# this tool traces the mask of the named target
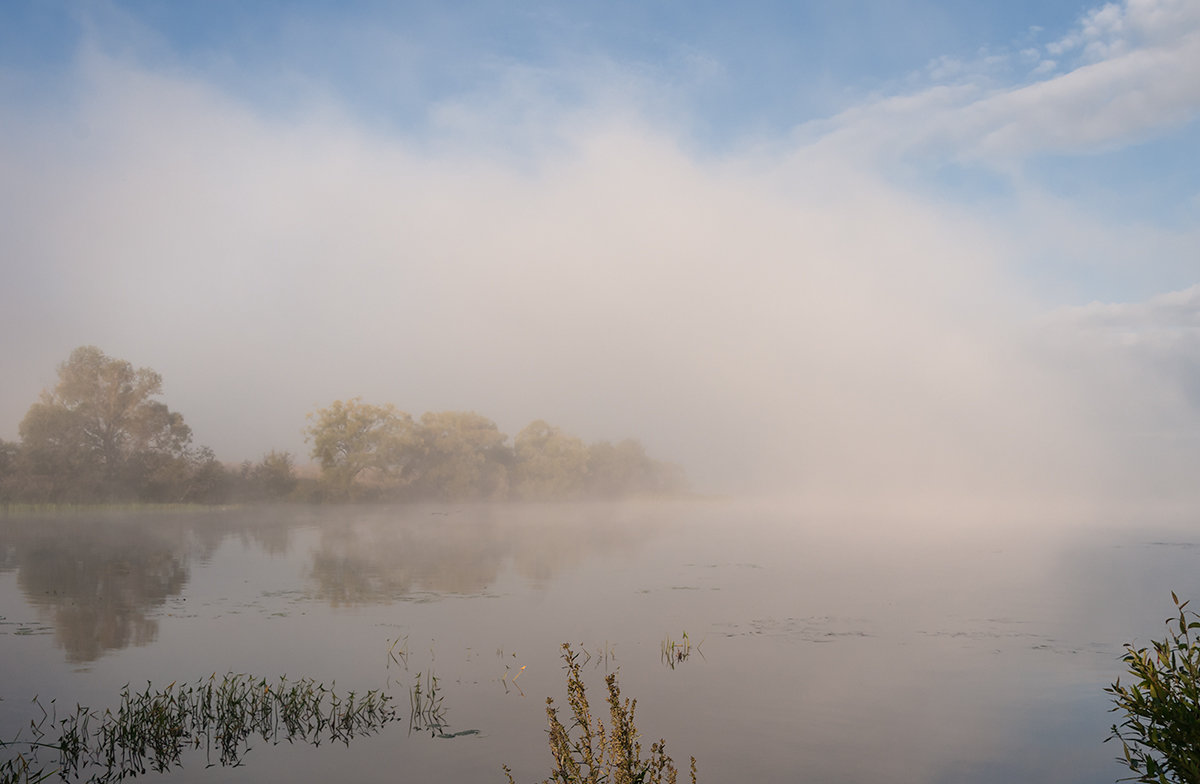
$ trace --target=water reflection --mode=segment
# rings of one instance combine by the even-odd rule
[[[426,506],[347,508],[262,507],[194,513],[131,513],[7,519],[0,528],[0,571],[15,571],[23,597],[52,629],[70,664],[90,663],[112,651],[155,642],[164,605],[182,596],[195,568],[208,564],[222,543],[235,542],[244,551],[257,549],[269,556],[288,556],[299,537],[314,542],[301,578],[307,581],[305,595],[338,606],[434,598],[443,594],[476,595],[489,591],[507,567],[534,582],[542,582],[593,554],[631,548],[649,532],[648,516],[614,505],[477,506],[455,507]]]
[[[321,525],[319,547],[314,551],[309,573],[317,596],[337,606],[403,600],[419,600],[445,594],[476,595],[487,592],[508,566],[527,579],[540,583],[594,555],[631,550],[653,527],[644,514],[635,516],[622,507],[610,505],[477,506],[457,507],[390,507],[357,512]]]
[[[289,524],[276,513],[252,519],[243,513],[152,513],[76,515],[5,520],[0,529],[0,571],[16,571],[18,585],[25,599],[53,627],[57,643],[65,652],[68,663],[89,663],[111,651],[154,643],[159,630],[158,610],[170,599],[181,595],[191,576],[192,563],[207,563],[223,540],[233,533],[271,552],[287,546]]]
[[[82,671],[44,653],[52,638],[1,637],[7,688],[0,705],[0,727],[14,732],[29,719],[15,710],[36,693],[97,706],[125,682],[191,682],[214,671],[312,677],[361,689],[387,681],[412,729],[355,744],[353,753],[262,750],[245,781],[392,781],[398,768],[417,780],[484,781],[505,761],[522,782],[545,776],[544,697],[563,698],[558,647],[563,641],[586,642],[593,683],[617,666],[649,734],[668,737],[676,749],[700,749],[704,780],[863,782],[1095,782],[1120,775],[1103,740],[1112,721],[1102,689],[1120,674],[1121,642],[1158,637],[1169,591],[1200,598],[1196,527],[1191,520],[1112,525],[1014,521],[939,527],[901,519],[841,520],[748,505],[695,503],[660,506],[459,506],[247,509],[208,514],[13,521],[0,523],[0,567],[10,591],[0,612],[24,623],[32,605],[52,623],[70,662],[159,638],[154,645]],[[201,780],[202,771],[175,773],[177,781]]]
[[[17,569],[18,584],[26,600],[53,624],[57,640],[71,663],[91,662],[110,650],[151,643],[157,637],[158,623],[149,613],[168,598],[179,594],[189,578],[188,557],[176,531],[125,525],[108,520],[80,521],[35,520],[6,524],[0,532],[0,543],[5,553],[3,569]]]

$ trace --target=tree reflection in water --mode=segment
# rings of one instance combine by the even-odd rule
[[[439,594],[472,595],[486,592],[509,564],[520,575],[539,583],[597,553],[630,550],[651,531],[644,508],[636,515],[631,507],[613,504],[513,504],[493,505],[383,507],[357,510],[322,525],[319,549],[314,552],[309,574],[317,595],[336,606],[386,602]]]
[[[310,581],[309,595],[337,606],[388,602],[443,594],[470,595],[487,591],[508,568],[536,583],[543,581],[597,553],[630,551],[653,529],[654,505],[586,504],[430,505],[330,507],[261,507],[193,512],[117,512],[6,519],[0,529],[0,571],[15,571],[24,598],[51,624],[69,663],[88,663],[121,648],[151,644],[158,635],[157,613],[171,598],[183,595],[194,568],[207,564],[224,541],[233,536],[246,548],[254,546],[273,556],[287,554],[299,529],[316,529],[317,543],[303,577]]]
[[[5,520],[0,529],[0,571],[15,571],[23,597],[53,625],[58,644],[64,649],[68,662],[76,664],[94,661],[110,651],[152,643],[159,633],[155,613],[170,598],[180,595],[190,578],[192,562],[207,562],[224,538],[235,532],[263,543],[263,547],[279,546],[279,523],[270,516],[250,522],[245,516],[218,512],[168,513],[134,512],[41,516]]]

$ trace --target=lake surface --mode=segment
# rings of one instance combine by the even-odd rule
[[[415,678],[436,673],[444,713],[441,733],[396,722],[347,746],[255,745],[238,768],[206,767],[202,753],[185,757],[183,769],[146,780],[287,782],[374,781],[502,782],[505,763],[520,782],[540,781],[550,772],[544,698],[566,703],[559,645],[568,641],[587,656],[585,671],[598,708],[607,671],[618,669],[623,693],[637,699],[637,724],[646,742],[663,736],[677,764],[697,756],[701,782],[1105,782],[1128,773],[1113,761],[1119,748],[1102,742],[1115,718],[1103,688],[1122,673],[1122,643],[1162,637],[1173,591],[1200,599],[1200,526],[1193,520],[1010,520],[1000,514],[960,526],[901,519],[825,516],[767,504],[681,502],[657,504],[262,508],[167,513],[85,514],[0,521],[0,732],[8,739],[33,718],[31,698],[102,708],[116,704],[122,685],[159,687],[231,672],[336,682],[339,690],[387,689],[403,716]],[[664,661],[663,642],[686,634],[694,647],[685,661]]]

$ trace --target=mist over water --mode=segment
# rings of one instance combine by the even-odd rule
[[[649,737],[666,736],[676,760],[696,754],[703,780],[912,781],[1081,782],[1115,779],[1120,771],[1104,738],[1112,718],[1103,688],[1121,673],[1121,644],[1161,637],[1171,591],[1197,596],[1193,520],[1146,518],[1041,525],[1000,515],[988,527],[911,525],[889,517],[834,516],[772,504],[700,503],[437,505],[255,509],[165,514],[100,514],[8,519],[0,533],[0,652],[10,684],[0,708],[0,729],[6,738],[28,722],[32,694],[100,708],[111,706],[123,684],[185,682],[231,671],[269,678],[309,676],[356,690],[384,688],[399,701],[403,721],[346,748],[259,743],[227,777],[249,781],[320,780],[339,771],[358,780],[394,780],[395,773],[486,782],[508,763],[523,781],[546,773],[544,699],[563,700],[563,672],[555,654],[564,640],[589,653],[584,676],[595,690],[615,668],[625,694],[638,698],[638,726]],[[437,674],[445,712],[441,734],[406,730],[408,695],[418,675]],[[196,751],[171,778],[184,782],[212,777]],[[695,651],[669,663],[660,649],[686,632]]]

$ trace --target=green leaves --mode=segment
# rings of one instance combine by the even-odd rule
[[[1192,635],[1192,630],[1200,628],[1196,613],[1187,610],[1188,602],[1181,602],[1173,591],[1172,596],[1178,615],[1166,621],[1168,638],[1152,642],[1152,650],[1127,644],[1122,659],[1134,680],[1123,686],[1119,678],[1104,691],[1112,695],[1115,704],[1111,711],[1124,711],[1125,721],[1112,725],[1110,739],[1121,741],[1123,756],[1117,759],[1135,774],[1130,780],[1152,784],[1200,784],[1200,640]]]

